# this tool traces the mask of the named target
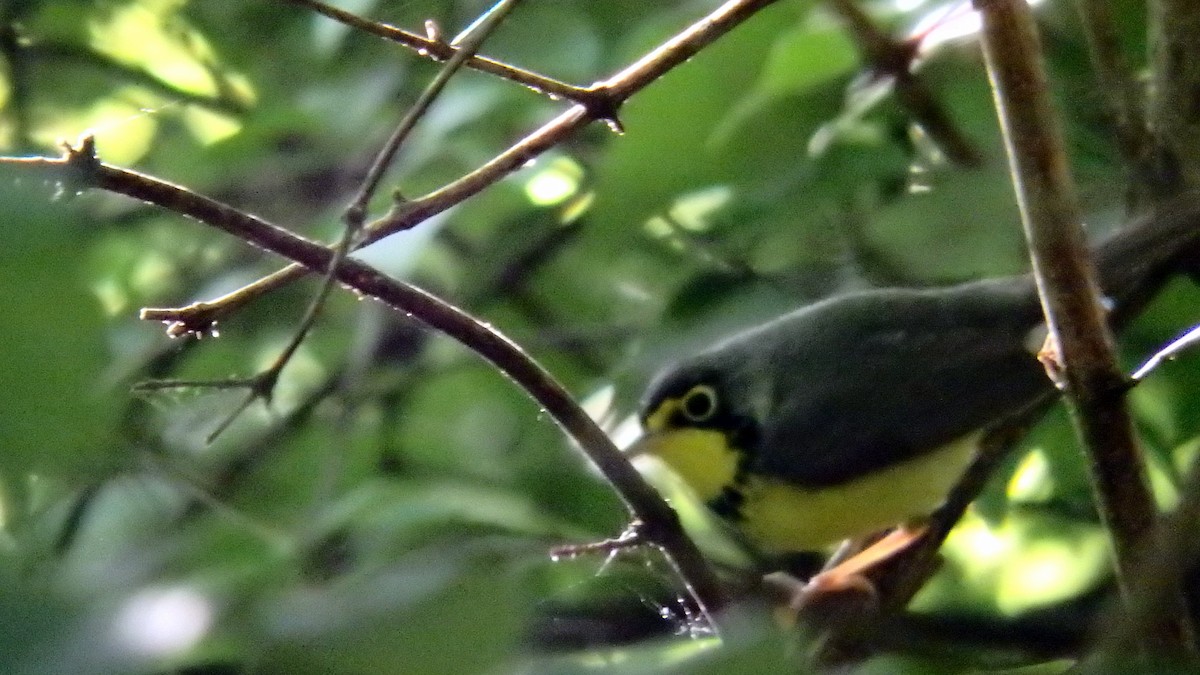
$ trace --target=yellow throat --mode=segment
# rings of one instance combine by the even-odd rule
[[[724,515],[756,546],[767,552],[819,550],[848,537],[865,535],[900,523],[913,517],[927,515],[941,503],[972,459],[978,435],[974,434],[933,451],[841,484],[807,487],[753,472],[739,477],[738,466],[743,454],[731,446],[727,435],[720,430],[694,427],[665,428],[678,402],[668,401],[646,420],[647,433],[637,450],[656,457],[665,463],[689,486],[699,500],[710,505],[734,495],[735,511]]]

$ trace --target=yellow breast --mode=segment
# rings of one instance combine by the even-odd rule
[[[941,503],[965,470],[974,454],[977,435],[973,435],[932,452],[841,485],[809,489],[767,477],[752,476],[744,487],[740,527],[750,540],[765,551],[783,552],[820,549],[848,537],[859,536],[898,524],[907,519],[929,514]]]
[[[731,523],[738,527],[752,544],[767,552],[809,551],[822,549],[846,538],[866,535],[918,516],[928,515],[940,504],[971,462],[979,434],[974,434],[933,451],[842,484],[809,488],[768,476],[751,474],[740,480],[737,476],[740,453],[729,447],[727,437],[716,430],[685,428],[650,434],[639,441],[636,452],[654,455],[664,462],[682,479],[702,502],[708,503],[721,496],[728,485],[742,494]]]

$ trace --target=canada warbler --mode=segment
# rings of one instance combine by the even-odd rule
[[[631,452],[655,454],[677,473],[715,513],[733,524],[754,544],[766,552],[814,550],[847,537],[863,535],[929,512],[943,500],[972,457],[983,428],[1055,392],[1036,356],[1045,333],[1044,320],[1031,275],[977,281],[939,289],[882,289],[835,296],[735,335],[665,369],[653,381],[642,400],[640,415],[645,433]],[[1187,207],[1177,203],[1122,229],[1092,250],[1113,327],[1127,323],[1175,272],[1200,268],[1200,208],[1194,198]]]

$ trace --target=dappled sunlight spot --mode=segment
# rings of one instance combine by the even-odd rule
[[[11,87],[8,77],[0,77],[0,109],[4,109],[9,103],[11,96]]]
[[[115,279],[109,278],[103,278],[92,283],[91,290],[98,301],[103,313],[110,318],[118,316],[124,313],[130,305],[130,299],[124,288]]]
[[[648,303],[656,300],[655,295],[643,285],[632,281],[618,280],[614,285],[614,290],[622,297],[640,303]]]
[[[977,597],[976,603],[994,604],[995,610],[1007,615],[1013,615],[1073,598],[1095,586],[1107,573],[1109,562],[1106,540],[1098,527],[1089,523],[1080,523],[1040,511],[1023,509],[1009,513],[999,525],[993,525],[969,511],[951,533],[942,549],[954,573],[949,579],[944,579],[939,593],[928,594],[934,583],[922,593],[931,606],[960,603],[966,596]]]
[[[950,533],[941,549],[941,554],[947,563],[941,572],[925,585],[913,600],[912,606],[915,611],[935,611],[949,607],[977,609],[992,603],[997,579],[1011,555],[1021,544],[1004,522],[997,524],[985,519],[970,507]]]
[[[1077,528],[1029,542],[1020,553],[1011,559],[1002,574],[997,587],[997,606],[1000,611],[1012,615],[1038,607],[1056,603],[1078,596],[1094,585],[1107,568],[1108,562],[1107,543],[1097,528]]]
[[[611,416],[613,403],[615,396],[615,387],[611,384],[606,384],[587,396],[581,403],[583,410],[599,425],[603,425],[605,420]]]
[[[1186,475],[1192,470],[1198,455],[1200,455],[1200,437],[1194,437],[1174,450],[1173,454],[1174,466],[1175,471],[1180,475]]]
[[[55,146],[65,141],[74,143],[77,139],[87,135],[95,136],[99,154],[108,162],[121,165],[133,164],[149,151],[158,129],[158,124],[152,113],[130,102],[119,99],[124,93],[118,92],[112,97],[99,100],[89,108],[77,111],[59,110],[48,113],[48,117],[33,130],[32,135],[35,141],[46,146]]]
[[[1010,500],[1020,502],[1043,502],[1047,500],[1054,494],[1055,484],[1044,450],[1036,449],[1027,453],[1021,460],[1009,481],[1006,490],[1006,495]]]
[[[216,112],[197,106],[190,106],[183,112],[183,120],[192,136],[202,144],[207,145],[213,144],[234,136],[241,130],[242,124],[236,117]]]
[[[171,259],[159,252],[148,252],[139,259],[130,274],[129,282],[133,291],[144,296],[152,297],[162,293],[162,289],[172,286],[177,280],[177,268]]]
[[[661,216],[652,216],[645,221],[644,228],[646,233],[655,239],[660,239],[668,237],[673,233],[673,229],[667,219]]]
[[[706,231],[711,228],[714,214],[729,203],[733,197],[733,191],[728,185],[717,185],[687,193],[679,197],[669,209],[669,218],[685,230],[696,232]]]
[[[1001,561],[1012,550],[1014,543],[1011,534],[1004,525],[994,527],[970,509],[959,522],[947,539],[948,550],[962,553],[962,558],[986,565]]]
[[[546,163],[527,180],[524,187],[527,198],[536,206],[552,206],[560,204],[572,197],[579,191],[584,172],[581,166],[570,157],[560,156]]]
[[[887,139],[879,125],[861,120],[861,116],[890,93],[890,84],[884,80],[855,89],[851,94],[845,114],[820,126],[810,137],[806,150],[810,158],[817,158],[823,156],[836,144],[841,143],[871,147],[880,145]]]
[[[215,607],[208,597],[194,588],[183,586],[143,589],[126,600],[116,613],[113,626],[115,640],[118,646],[138,657],[161,658],[180,654],[195,647],[211,628],[215,617]]]
[[[734,193],[731,187],[723,185],[717,185],[684,194],[676,199],[665,215],[654,215],[646,220],[643,227],[647,235],[653,239],[659,240],[673,251],[685,251],[688,247],[688,235],[703,233],[710,230],[715,220],[714,215],[733,200]]]
[[[1012,554],[1021,544],[1006,521],[997,525],[990,523],[976,513],[973,509],[969,509],[951,532],[942,548],[943,555],[952,562],[966,583],[977,589],[991,588]]]
[[[1172,510],[1178,505],[1180,497],[1177,476],[1172,474],[1172,467],[1165,465],[1162,457],[1154,453],[1145,453],[1145,462],[1151,490],[1157,506],[1161,510]]]
[[[567,203],[562,208],[560,216],[561,222],[565,224],[572,223],[589,211],[596,199],[596,194],[592,191],[587,191],[576,195]]]
[[[142,68],[177,88],[203,95],[215,95],[219,92],[208,69],[201,60],[212,61],[212,50],[201,34],[189,28],[176,13],[178,2],[133,3],[116,8],[106,15],[108,20],[91,22],[89,28],[92,46],[122,62]]]

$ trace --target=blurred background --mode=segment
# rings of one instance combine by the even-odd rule
[[[280,261],[200,224],[111,194],[80,194],[5,166],[0,182],[4,218],[0,284],[0,671],[13,673],[240,672],[737,672],[789,666],[770,618],[749,611],[722,643],[710,637],[655,553],[551,560],[551,547],[616,536],[627,522],[619,501],[537,405],[480,358],[405,318],[338,290],[286,371],[270,408],[256,403],[212,444],[205,441],[245,394],[202,387],[134,394],[131,385],[150,378],[218,379],[261,371],[288,341],[318,285],[311,279],[284,288],[228,317],[211,336],[171,339],[137,311],[215,298],[278,268]],[[913,66],[944,116],[945,129],[918,122],[829,5],[781,0],[632,98],[622,111],[623,135],[597,123],[470,201],[357,255],[486,319],[531,352],[614,434],[627,439],[636,399],[656,367],[725,333],[839,291],[889,285],[936,285],[1025,270],[1023,243],[989,88],[967,3],[914,0],[861,2],[876,27],[912,48]],[[439,67],[421,56],[283,2],[185,2],[181,0],[25,0],[0,9],[0,142],[6,155],[59,155],[58,143],[93,133],[101,159],[179,183],[318,240],[336,240],[341,215],[386,136]],[[1089,497],[1084,462],[1059,409],[1011,457],[946,545],[946,566],[914,602],[909,634],[861,667],[866,672],[935,672],[1034,663],[1054,673],[1110,590],[1106,544]],[[480,50],[489,56],[580,86],[605,78],[718,6],[717,1],[527,0]],[[472,170],[569,105],[492,76],[463,71],[416,129],[374,205],[378,215],[397,193],[417,197]],[[1073,3],[1047,0],[1035,9],[1092,233],[1120,224],[1128,182]],[[1132,394],[1159,504],[1171,507],[1197,448],[1200,367],[1188,357],[1162,368]],[[490,5],[481,0],[341,0],[336,6],[421,33],[428,18],[453,36]],[[1184,281],[1171,286],[1121,341],[1130,368],[1195,323],[1200,294]],[[1109,2],[1129,62],[1145,68],[1146,18],[1142,2]],[[957,133],[970,153],[947,152],[943,134]]]

